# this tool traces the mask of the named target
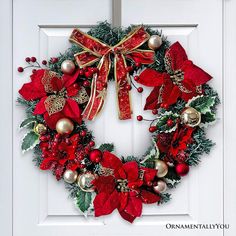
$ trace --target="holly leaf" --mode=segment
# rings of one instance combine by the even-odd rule
[[[85,192],[81,190],[79,190],[76,197],[76,204],[77,206],[83,213],[89,209],[92,199],[92,193],[90,192]]]
[[[215,121],[216,117],[216,115],[215,114],[211,112],[208,112],[204,114],[201,116],[201,122],[204,123],[210,123]]]
[[[102,143],[98,149],[103,152],[106,151],[110,152],[114,151],[114,144],[110,143],[104,143],[103,145]]]
[[[153,142],[152,147],[151,145],[145,154],[144,154],[143,158],[144,158],[141,162],[142,165],[149,168],[154,168],[154,160],[159,158],[160,153],[159,150],[159,149],[156,143],[156,141],[153,137],[152,142]]]
[[[22,128],[30,125],[31,124],[36,122],[36,119],[33,117],[31,117],[26,119],[20,124],[20,128]]]
[[[187,106],[195,108],[198,111],[202,114],[206,114],[207,112],[211,112],[211,108],[215,105],[216,97],[208,96],[204,96],[202,95],[200,96],[195,97],[189,101],[186,105],[187,108]]]
[[[164,112],[164,113],[160,115],[159,119],[155,122],[155,124],[157,127],[159,132],[170,133],[176,130],[177,126],[177,120],[179,117],[179,115],[175,113],[173,113],[170,111],[166,112]],[[167,122],[170,118],[171,121],[172,119],[173,125],[169,126],[168,127]]]
[[[22,145],[21,146],[21,150],[22,148],[23,152],[25,152],[29,150],[34,148],[39,142],[39,135],[34,132],[35,131],[31,131],[25,135],[23,139]]]

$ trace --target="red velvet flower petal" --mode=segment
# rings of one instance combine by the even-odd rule
[[[142,167],[140,168],[143,172],[144,170],[144,175],[143,179],[146,183],[152,181],[153,181],[156,176],[157,172],[157,170],[149,168]]]
[[[57,77],[53,77],[50,82],[51,85],[53,89],[53,91],[58,91],[62,90],[63,86],[63,84],[62,79]]]
[[[150,64],[154,63],[155,57],[154,59],[155,55],[154,51],[145,51],[147,52],[143,51],[136,50],[130,53],[126,54],[126,57],[131,59],[137,63],[146,64]]]
[[[171,98],[170,97],[170,93],[171,95],[172,91],[176,85],[174,85],[170,79],[166,79],[164,82],[164,86],[162,90],[162,103],[164,103],[168,105],[169,105],[168,102],[169,98],[170,99],[174,100]],[[177,90],[177,94],[173,95],[176,97],[174,97],[177,101],[177,99],[181,94],[181,92]]]
[[[41,162],[40,167],[41,170],[46,170],[50,169],[53,163],[57,161],[57,158],[51,157],[47,157],[49,158],[46,158]]]
[[[123,218],[131,223],[133,222],[136,217],[140,217],[142,212],[142,201],[139,197],[135,196],[134,197],[130,197],[128,198],[128,202],[126,207],[123,211],[119,211],[120,214]]]
[[[93,203],[94,205],[95,217],[96,217],[109,214],[113,212],[119,205],[119,195],[117,191],[115,190],[110,194],[103,192],[97,194],[95,198]]]
[[[137,162],[133,161],[131,162],[125,162],[127,163],[123,164],[123,168],[126,174],[127,178],[129,182],[134,181],[136,181],[137,180],[139,175],[139,171]]]
[[[197,66],[195,65],[190,61],[186,61],[183,66],[182,69],[184,72],[184,81],[191,81],[197,86],[204,84],[213,78],[213,77],[206,72]]]
[[[33,74],[31,75],[31,79],[32,81],[23,85],[19,92],[24,99],[29,101],[30,100],[35,100],[43,97],[47,95],[46,94],[43,84],[42,85],[41,80],[44,74],[44,70],[38,70]]]
[[[161,73],[153,69],[147,68],[139,75],[139,80],[137,82],[143,85],[151,87],[161,86],[166,75],[166,73]]]
[[[103,192],[107,193],[111,193],[115,190],[115,186],[116,186],[115,180],[113,176],[100,176],[100,177],[94,180],[93,183],[93,184],[98,192],[99,193]]]
[[[159,201],[160,201],[160,196],[151,192],[144,190],[142,190],[140,194],[141,194],[141,197],[142,201],[146,204],[150,204],[155,203]]]
[[[58,112],[53,114],[49,116],[48,112],[44,113],[44,119],[46,123],[49,127],[51,129],[55,129],[57,121],[62,118],[65,118],[65,116],[62,112]]]
[[[178,99],[181,95],[182,94],[178,86],[174,85],[172,90],[171,91],[168,95],[168,98],[167,99],[163,99],[163,102],[168,105],[168,106],[173,104],[177,102]]]
[[[63,87],[67,88],[72,85],[72,84],[76,82],[76,78],[77,79],[80,72],[80,70],[78,70],[72,75],[63,74],[62,79],[63,83]]]
[[[144,110],[150,110],[157,109],[158,107],[158,101],[160,86],[156,87],[154,87],[154,88],[146,99],[146,101],[145,105]]]
[[[183,64],[188,58],[184,48],[183,48],[179,42],[175,42],[175,43],[170,46],[170,47],[166,52],[165,56],[171,64],[171,68],[173,71],[177,70],[181,68]]]
[[[68,87],[67,86],[66,92],[67,90],[67,95],[68,97],[72,97],[77,95],[79,91],[79,88],[74,88],[73,85]]]
[[[72,99],[68,98],[67,100],[66,98],[66,103],[64,107],[62,112],[63,112],[65,117],[70,118],[75,121],[79,123],[81,123],[82,120],[81,111],[77,102]]]
[[[103,157],[101,162],[100,162],[103,167],[110,168],[117,171],[117,170],[121,168],[123,164],[122,163],[120,159],[113,154],[107,151],[106,150],[103,154]]]
[[[128,202],[129,194],[128,192],[119,192],[119,199],[120,203],[118,209],[119,211],[123,211],[126,207]]]
[[[36,115],[39,114],[43,114],[48,111],[46,110],[45,106],[45,103],[44,103],[47,98],[46,96],[42,98],[41,99],[37,104],[35,107],[34,113],[32,114]]]

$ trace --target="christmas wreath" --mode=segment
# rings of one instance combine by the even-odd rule
[[[186,52],[178,41],[171,45],[161,33],[144,26],[131,26],[125,29],[119,28],[113,28],[106,22],[102,22],[85,33],[78,29],[74,29],[69,39],[73,45],[64,53],[47,61],[43,60],[40,64],[35,57],[29,57],[25,59],[27,66],[18,68],[18,72],[22,72],[27,68],[33,68],[29,83],[24,84],[19,91],[20,95],[18,102],[26,107],[27,118],[21,123],[20,128],[25,127],[30,130],[23,138],[21,147],[23,152],[34,149],[34,162],[42,170],[51,170],[57,180],[64,180],[71,197],[75,200],[76,205],[84,214],[90,212],[94,213],[95,217],[110,214],[116,209],[125,220],[133,222],[135,218],[141,216],[143,204],[160,204],[169,200],[171,195],[165,191],[176,186],[184,175],[188,173],[190,167],[198,164],[203,153],[209,153],[213,145],[212,141],[206,138],[205,128],[216,120],[216,107],[219,102],[218,94],[207,83],[212,77],[188,59]],[[137,121],[150,122],[151,142],[150,148],[143,154],[139,156],[117,157],[113,151],[115,145],[106,143],[97,146],[91,131],[87,129],[85,120],[94,120],[104,105],[109,80],[115,80],[118,105],[118,115],[121,120],[132,119],[132,109],[130,101],[130,90],[135,89],[139,93],[143,92],[143,86],[153,87],[152,91],[146,99],[145,110],[150,110],[156,118],[152,120],[147,120],[138,114]]]

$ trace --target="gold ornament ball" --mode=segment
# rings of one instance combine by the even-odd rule
[[[153,186],[153,188],[154,192],[159,193],[165,192],[167,188],[167,186],[166,182],[162,181],[164,180],[159,180],[155,186]]]
[[[47,129],[45,125],[41,124],[37,124],[34,129],[35,133],[36,133],[40,135],[42,135],[46,133],[47,131]]]
[[[168,172],[168,166],[164,161],[160,160],[156,159],[158,160],[155,160],[155,168],[157,171],[157,176],[161,178],[165,176]]]
[[[182,113],[180,119],[181,117],[181,122],[186,125],[190,127],[194,127],[199,125],[201,121],[201,113],[199,112],[195,109],[191,107],[189,107],[185,109],[184,110]]]
[[[75,182],[77,180],[78,174],[76,171],[68,170],[66,170],[63,175],[63,177],[64,181],[71,184]]]
[[[94,191],[94,187],[92,183],[92,182],[95,178],[95,174],[94,176],[93,174],[88,172],[89,173],[86,173],[79,175],[77,179],[77,183],[82,190],[86,192],[92,192]]]
[[[71,74],[73,73],[75,69],[75,65],[73,61],[69,60],[64,60],[66,61],[63,61],[61,65],[61,69],[64,74]]]
[[[58,133],[63,135],[64,134],[69,134],[73,131],[74,127],[74,125],[72,121],[70,119],[66,118],[61,118],[63,119],[59,119],[56,124],[56,130]]]
[[[153,50],[155,50],[159,48],[162,44],[162,40],[160,36],[157,35],[153,35],[149,38],[148,43],[148,47]]]

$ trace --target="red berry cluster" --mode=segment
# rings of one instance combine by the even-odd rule
[[[26,57],[25,60],[28,64],[27,66],[23,67],[21,67],[21,66],[17,68],[18,72],[22,73],[26,68],[37,68],[41,68],[41,66],[38,62],[36,57],[32,56],[34,57]],[[47,65],[47,61],[45,60],[44,60],[40,63],[45,66]],[[33,69],[32,72],[33,73],[35,73],[36,69]]]
[[[62,135],[58,133],[54,134],[45,134],[40,136],[40,148],[42,152],[41,158],[43,159],[40,168],[44,170],[49,169],[53,170],[54,174],[55,174],[57,179],[60,180],[65,170],[69,169],[74,170],[82,168],[85,168],[85,158],[88,158],[91,162],[95,164],[99,163],[102,159],[102,155],[103,155],[101,151],[97,149],[93,149],[96,143],[92,140],[90,140],[87,145],[84,139],[87,137],[87,132],[83,129],[79,134],[69,135]]]
[[[79,76],[85,78],[83,77],[87,78],[83,81],[83,86],[86,87],[90,87],[90,82],[91,81],[87,80],[92,78],[94,74],[98,73],[98,68],[96,67],[85,67],[87,68],[83,68],[79,69]]]
[[[138,115],[137,118],[138,121],[143,121],[141,120],[147,121],[151,121],[151,125],[156,119],[150,120],[142,118],[144,117],[140,115]],[[169,118],[166,123],[166,124],[168,127],[172,127],[175,123],[174,122],[171,118]],[[149,130],[149,132],[154,133],[156,130],[157,132],[157,127],[155,126],[150,125]],[[158,113],[158,110],[155,109],[151,112],[155,115]]]

